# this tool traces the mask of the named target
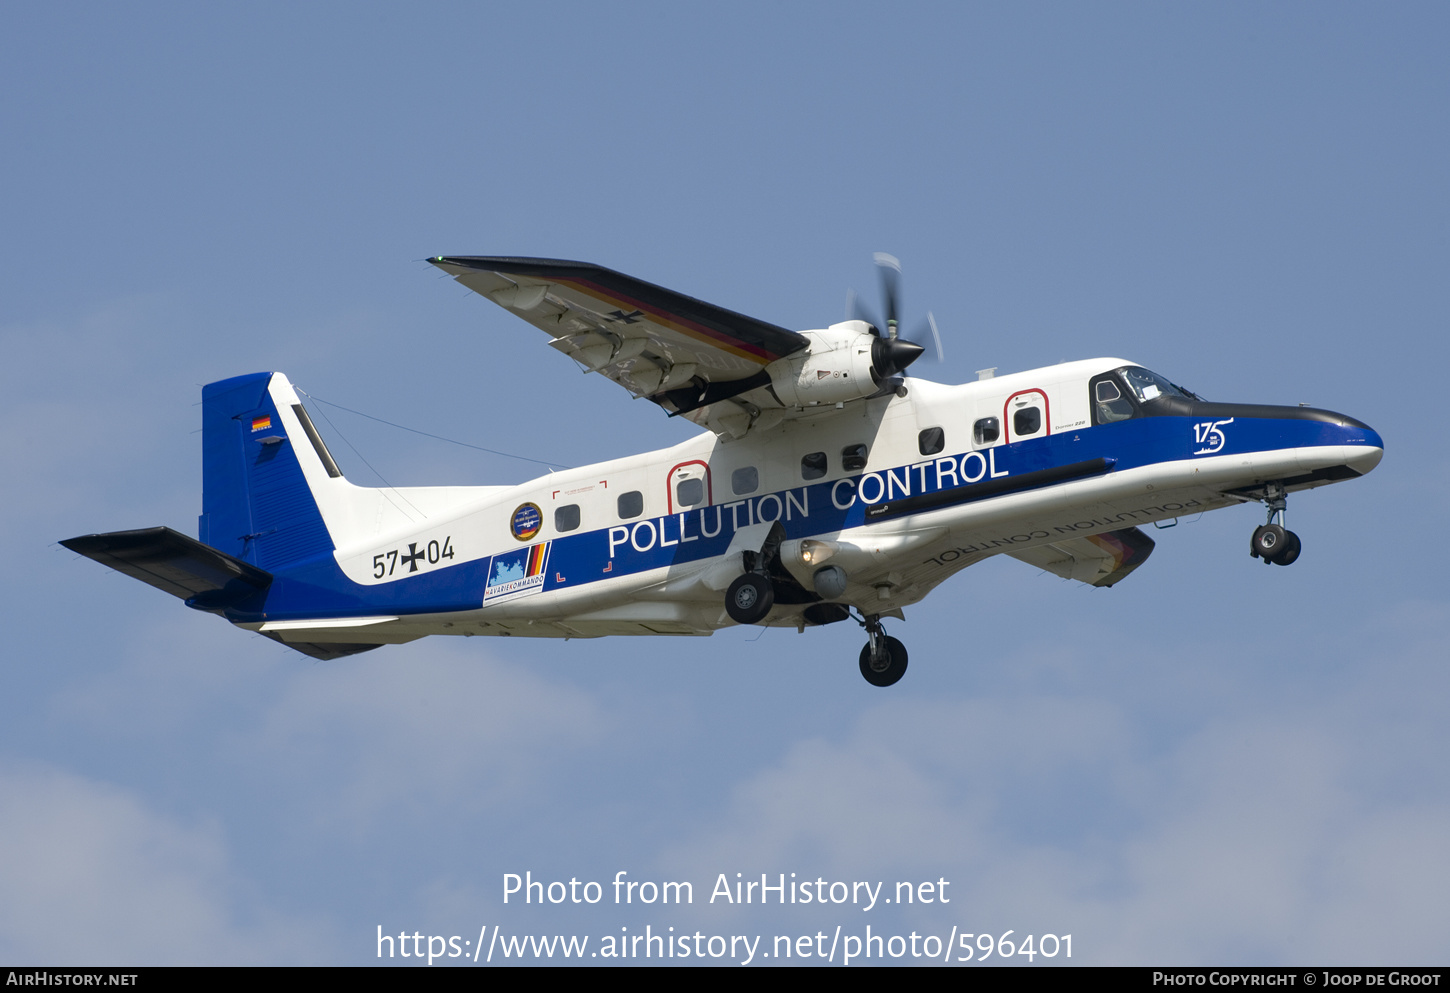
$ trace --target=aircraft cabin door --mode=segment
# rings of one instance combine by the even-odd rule
[[[708,464],[698,459],[674,466],[667,476],[667,507],[670,514],[711,505],[713,498]]]
[[[1007,443],[1016,442],[1046,436],[1049,432],[1049,410],[1047,397],[1041,389],[1031,389],[1014,393],[1005,403],[1003,419]]]

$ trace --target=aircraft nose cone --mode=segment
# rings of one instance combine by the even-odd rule
[[[1353,440],[1356,445],[1368,446],[1368,450],[1348,461],[1349,467],[1362,475],[1372,470],[1379,464],[1383,457],[1384,444],[1380,435],[1372,429],[1364,428]]]
[[[1366,474],[1375,468],[1383,458],[1383,449],[1376,448],[1371,451],[1348,461],[1348,466],[1360,475]]]
[[[898,374],[903,371],[924,352],[924,347],[902,339],[878,338],[872,345],[872,364],[878,374],[883,378]]]

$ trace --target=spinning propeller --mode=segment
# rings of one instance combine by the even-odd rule
[[[885,321],[881,323],[861,302],[853,290],[848,293],[847,318],[865,321],[879,338],[872,348],[873,365],[883,378],[904,374],[905,369],[925,351],[924,347],[899,336],[900,321],[899,316],[901,268],[899,260],[889,254],[878,252],[872,257],[881,274]],[[935,345],[938,362],[945,360],[940,335],[933,315],[929,312],[924,323],[914,336],[923,337],[922,332],[929,330]]]

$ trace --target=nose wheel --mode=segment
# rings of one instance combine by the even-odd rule
[[[860,653],[859,665],[862,676],[874,686],[882,687],[891,686],[900,680],[905,673],[908,663],[908,653],[902,642],[885,634],[877,615],[867,615],[860,622],[867,632],[869,640]]]
[[[1271,483],[1266,486],[1264,501],[1268,509],[1268,523],[1255,529],[1251,538],[1251,556],[1262,559],[1266,564],[1290,565],[1299,557],[1302,546],[1299,537],[1282,526],[1286,507],[1286,494],[1281,484]]]

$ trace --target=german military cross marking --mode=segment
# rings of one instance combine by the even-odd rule
[[[418,560],[426,557],[425,553],[417,551],[416,543],[409,543],[409,554],[400,557],[401,562],[409,565],[409,571],[414,572],[418,571],[417,559]]]

